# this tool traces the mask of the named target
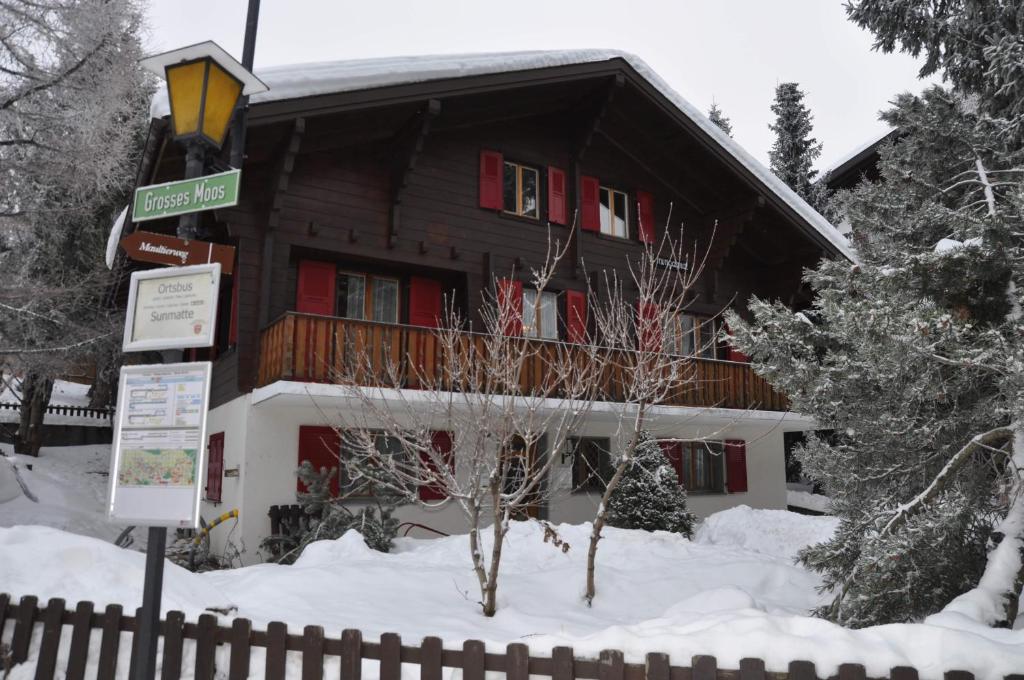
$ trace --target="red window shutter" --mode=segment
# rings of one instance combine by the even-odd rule
[[[499,210],[503,209],[503,175],[504,169],[503,156],[499,151],[481,150],[480,155],[479,190],[479,204],[481,208]]]
[[[663,333],[660,323],[660,307],[655,303],[640,301],[637,307],[637,331],[638,347],[641,351],[656,352],[661,350],[662,346]]]
[[[565,292],[566,298],[566,340],[571,343],[587,343],[587,308],[586,297],[583,292],[569,290]]]
[[[732,334],[730,329],[725,325],[726,332],[729,337],[729,343],[726,352],[726,359],[730,361],[742,363],[750,363],[750,358],[742,352],[731,345],[731,340]]]
[[[523,308],[522,281],[505,278],[498,281],[498,294],[497,299],[502,331],[503,335],[516,336],[523,335]]]
[[[228,345],[232,346],[237,344],[238,330],[239,283],[240,273],[236,265],[232,278],[231,303],[231,308],[229,324]]]
[[[222,482],[224,466],[223,458],[224,454],[224,432],[211,434],[209,438],[207,468],[206,493],[206,500],[215,503],[221,502],[222,496]]]
[[[298,274],[296,308],[296,312],[333,316],[335,312],[335,294],[337,282],[336,267],[334,263],[311,260],[303,260],[299,262]]]
[[[582,176],[580,180],[581,184],[581,201],[580,216],[582,230],[600,232],[600,186],[599,181],[596,177]]]
[[[678,482],[681,486],[684,480],[683,467],[682,442],[674,441],[659,441],[658,443],[661,448],[663,453],[671,464],[676,473]]]
[[[651,244],[655,242],[654,211],[654,198],[651,193],[644,191],[636,191],[638,207],[638,240],[641,242]]]
[[[339,468],[340,462],[341,438],[339,432],[330,426],[300,426],[299,431],[298,454],[298,465],[308,460],[314,469],[319,472],[325,469]],[[330,484],[330,493],[334,496],[339,495],[339,470],[332,478]],[[307,488],[300,478],[297,482],[297,488],[299,492],[305,492]]]
[[[747,477],[746,449],[744,440],[725,440],[725,455],[726,459],[728,491],[732,493],[748,491]]]
[[[551,223],[563,225],[568,225],[566,191],[566,174],[564,170],[553,167],[548,167],[548,218]]]
[[[409,293],[409,325],[436,328],[440,325],[442,311],[442,292],[441,283],[437,281],[420,277],[411,277]]]
[[[452,455],[452,437],[450,432],[444,431],[434,431],[432,435],[432,446],[448,466],[450,471],[454,473],[454,459]],[[447,497],[447,491],[442,483],[420,485],[418,492],[420,500],[426,501],[441,500]],[[426,454],[421,454],[421,460],[424,466],[431,470],[436,472],[436,460]]]

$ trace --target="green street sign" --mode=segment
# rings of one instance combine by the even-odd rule
[[[240,170],[236,169],[225,172],[193,179],[177,181],[136,188],[132,216],[132,222],[138,222],[208,210],[233,206],[237,204],[240,184]]]

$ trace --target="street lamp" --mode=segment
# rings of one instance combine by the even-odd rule
[[[202,176],[205,168],[206,151],[220,149],[224,141],[231,118],[240,96],[264,92],[269,88],[213,41],[201,43],[145,58],[140,62],[143,67],[166,80],[171,114],[173,138],[186,146],[185,180]],[[196,238],[198,228],[198,212],[181,216],[177,236],[187,239]]]

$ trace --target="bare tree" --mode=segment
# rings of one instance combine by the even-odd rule
[[[694,389],[699,385],[700,377],[694,355],[701,353],[701,347],[684,347],[680,313],[690,305],[692,289],[703,271],[708,250],[697,245],[687,246],[684,238],[673,239],[666,228],[664,237],[658,245],[648,244],[636,260],[629,260],[627,270],[621,276],[618,271],[606,272],[600,283],[601,291],[589,290],[597,334],[608,351],[604,354],[606,371],[610,370],[618,384],[620,411],[620,429],[629,433],[628,442],[604,488],[592,525],[588,548],[585,599],[589,607],[596,594],[596,557],[607,515],[608,502],[633,460],[641,433],[645,429],[651,408],[666,402],[683,390]],[[717,342],[713,334],[708,334],[711,339],[704,342]]]
[[[593,344],[574,344],[523,337],[522,328],[541,316],[541,299],[568,247],[551,240],[546,261],[529,273],[528,282],[537,293],[533,307],[524,308],[505,281],[496,279],[481,311],[483,333],[465,332],[466,319],[449,303],[441,327],[429,332],[435,343],[437,362],[424,363],[411,354],[397,355],[388,348],[374,348],[351,336],[337,341],[362,345],[336,379],[360,405],[342,417],[345,484],[378,486],[412,503],[428,506],[454,502],[466,522],[472,566],[479,585],[482,611],[486,617],[496,613],[498,581],[504,539],[513,519],[525,519],[549,497],[548,476],[568,437],[578,428],[599,393],[603,376],[603,352]],[[398,450],[386,455],[379,446],[379,436],[388,436]],[[374,363],[373,355],[396,358]],[[490,523],[490,546],[483,538]],[[419,389],[403,390],[412,381]],[[439,445],[438,431],[446,441]]]

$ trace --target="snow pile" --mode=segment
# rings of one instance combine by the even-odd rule
[[[332,637],[348,626],[362,629],[369,640],[390,630],[413,642],[426,635],[441,635],[447,648],[457,648],[464,639],[483,639],[492,652],[513,641],[526,641],[535,655],[546,655],[554,645],[571,645],[579,655],[595,656],[604,648],[623,649],[629,662],[641,662],[648,651],[666,651],[676,664],[686,664],[693,654],[714,654],[722,668],[737,668],[741,657],[763,657],[769,671],[785,671],[791,659],[814,661],[820,677],[834,675],[840,662],[863,662],[869,676],[885,676],[893,665],[917,666],[923,680],[940,679],[944,670],[964,668],[987,680],[1024,669],[1024,632],[939,624],[895,625],[851,631],[805,614],[820,602],[817,578],[791,562],[802,543],[828,538],[836,520],[740,507],[711,516],[693,543],[672,534],[607,529],[598,559],[598,596],[592,609],[581,601],[588,525],[561,525],[555,528],[571,548],[567,554],[543,541],[543,531],[537,523],[514,522],[508,538],[499,586],[499,612],[492,619],[481,617],[464,535],[432,540],[399,539],[393,554],[373,553],[355,533],[310,545],[294,566],[260,565],[228,571],[196,574],[166,565],[164,607],[184,610],[191,619],[209,607],[236,607],[260,629],[270,620],[284,620],[291,628],[320,623]],[[0,528],[0,585],[10,593],[92,600],[100,607],[116,601],[129,610],[140,603],[144,556],[97,540],[39,527]],[[376,668],[367,664],[364,674],[372,680]]]
[[[124,527],[107,523],[105,509],[109,471],[110,445],[101,445],[43,448],[39,457],[13,455],[11,445],[0,444],[0,527],[11,527],[19,525],[42,525],[113,542]],[[0,578],[0,590],[7,589],[4,580]],[[21,479],[20,484],[15,474],[15,467]],[[30,495],[23,493],[22,483]]]
[[[940,254],[953,253],[964,248],[973,247],[980,247],[982,243],[981,238],[975,237],[964,241],[960,241],[955,239],[947,238],[940,239],[935,245],[933,249],[935,253]]]
[[[831,502],[829,498],[820,494],[816,494],[806,491],[789,489],[787,492],[787,506],[805,509],[827,514],[831,513]]]
[[[269,91],[251,96],[250,104],[453,78],[563,66],[621,59],[625,61],[688,118],[755,176],[773,193],[796,212],[822,236],[853,262],[857,259],[848,242],[830,223],[694,106],[678,93],[639,57],[619,50],[591,49],[436,55],[407,56],[287,65],[259,69],[255,74],[269,87]],[[165,88],[160,88],[151,103],[151,116],[158,117],[169,115],[169,105]]]
[[[813,518],[781,510],[756,510],[744,505],[710,515],[700,527],[695,538],[696,543],[711,545],[736,546],[755,552],[789,561],[795,560],[797,552],[805,546],[829,540],[838,526],[838,519],[830,517],[819,517]]]

